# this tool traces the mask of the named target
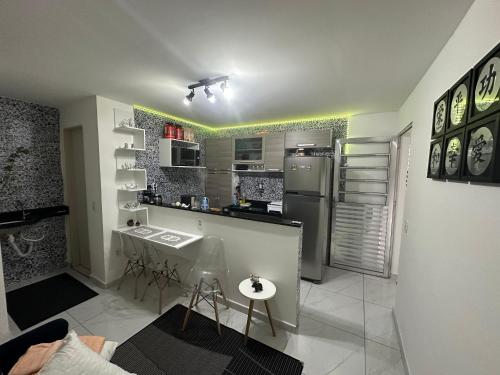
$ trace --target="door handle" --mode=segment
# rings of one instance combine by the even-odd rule
[[[303,143],[301,144],[297,144],[297,147],[307,147],[309,146],[312,147],[317,145],[314,143]]]

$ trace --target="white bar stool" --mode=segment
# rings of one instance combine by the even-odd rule
[[[271,328],[273,336],[276,336],[270,309],[267,301],[274,297],[276,293],[276,286],[272,282],[268,280],[263,278],[259,278],[259,282],[263,285],[263,290],[259,292],[255,292],[252,286],[252,282],[250,278],[240,281],[239,290],[241,294],[250,300],[249,305],[247,321],[245,332],[245,344],[247,343],[250,324],[253,311],[254,303],[256,301],[263,301],[265,305]]]

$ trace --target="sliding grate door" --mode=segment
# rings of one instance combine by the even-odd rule
[[[394,205],[394,184],[395,166],[392,161],[396,161],[397,147],[395,138],[352,138],[336,140],[334,179],[334,205],[332,223],[332,237],[330,260],[330,265],[362,272],[386,277],[390,275],[392,213]]]

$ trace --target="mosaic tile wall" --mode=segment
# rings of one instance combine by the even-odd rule
[[[159,158],[158,141],[162,134],[164,124],[168,122],[191,128],[194,132],[196,141],[201,143],[200,155],[202,163],[204,162],[204,153],[203,140],[210,137],[215,137],[219,138],[237,136],[245,136],[262,132],[268,133],[289,131],[333,129],[335,138],[345,138],[347,135],[348,119],[344,118],[296,123],[278,124],[279,125],[213,131],[207,130],[161,116],[152,114],[135,109],[135,121],[137,126],[146,130],[146,137],[147,151],[138,153],[137,164],[142,168],[147,168],[148,184],[154,182],[158,183],[158,189],[163,198],[163,202],[173,202],[179,200],[181,194],[192,194],[203,197],[205,184],[205,170],[191,170],[172,168],[158,168]],[[279,173],[264,173],[259,175],[249,174],[239,174],[239,181],[242,193],[248,199],[269,201],[282,199],[283,181],[283,175]],[[263,190],[259,190],[259,183],[263,184]]]
[[[60,161],[59,113],[57,109],[7,98],[0,97],[0,212],[18,210],[22,208],[36,208],[60,205],[64,203],[62,175]],[[66,245],[64,217],[45,219],[32,227],[33,237],[37,238],[39,233],[46,232],[48,236],[37,244],[31,255],[25,258],[21,257],[11,249],[6,241],[1,240],[4,275],[6,285],[52,272],[65,266]],[[16,152],[17,147],[22,147],[26,152]],[[24,249],[27,244],[19,240],[20,246]],[[9,158],[14,161],[9,163]],[[12,165],[12,171],[8,170]]]
[[[175,168],[159,168],[159,139],[162,137],[164,124],[168,121],[164,118],[138,110],[134,110],[134,114],[136,126],[145,130],[146,142],[146,151],[137,153],[137,167],[147,169],[147,184],[158,183],[158,193],[162,195],[163,203],[169,203],[179,201],[182,194],[196,195],[200,197],[204,195],[205,187],[205,180],[206,172],[203,170]],[[198,142],[202,139],[197,128],[193,128],[195,135],[195,141]],[[204,150],[202,146],[199,153],[202,160],[204,159]],[[170,122],[185,126],[187,125],[168,120]]]
[[[283,194],[283,173],[271,173],[260,173],[256,176],[250,173],[239,173],[239,182],[242,194],[245,199],[264,201],[277,201],[282,200]],[[262,183],[262,189],[258,187]]]

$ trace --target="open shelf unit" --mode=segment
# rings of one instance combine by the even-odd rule
[[[134,115],[133,110],[127,111],[116,108],[114,110],[114,127],[116,143],[115,149],[116,171],[115,181],[117,186],[117,202],[119,210],[119,226],[126,226],[128,220],[138,221],[142,224],[148,224],[148,208],[144,206],[140,206],[136,208],[125,208],[125,204],[137,202],[137,193],[147,189],[147,172],[145,168],[136,168],[136,152],[145,151],[145,130],[135,127]],[[138,186],[133,189],[128,189],[124,186],[128,184],[135,184]]]

